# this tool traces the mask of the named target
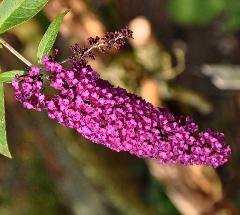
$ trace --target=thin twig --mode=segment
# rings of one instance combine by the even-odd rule
[[[84,51],[83,55],[80,56],[81,58],[85,56],[94,49],[96,48],[100,48],[100,47],[104,46],[104,43],[99,43],[91,47],[85,52]],[[66,59],[60,62],[60,64],[63,64],[69,61],[69,58]]]
[[[17,51],[9,44],[4,40],[5,39],[0,38],[0,44],[1,44],[6,48],[19,59],[29,67],[31,67],[34,65],[30,62]]]
[[[96,44],[87,49],[80,57],[80,59],[87,55],[88,53],[95,49],[97,49],[102,48],[100,47],[107,45],[103,42],[100,42]],[[120,39],[122,39],[125,37],[123,36],[119,36],[109,41],[109,43],[115,42]],[[63,64],[69,61],[69,58],[68,58],[64,60],[58,63]]]

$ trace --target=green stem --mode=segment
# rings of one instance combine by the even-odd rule
[[[19,59],[29,67],[31,67],[34,65],[30,62],[25,58],[17,51],[9,44],[4,40],[5,39],[0,38],[0,44],[1,44],[6,48]]]

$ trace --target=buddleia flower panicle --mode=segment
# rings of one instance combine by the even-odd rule
[[[199,131],[198,125],[188,116],[184,116],[176,117],[165,109],[157,108],[137,95],[132,94],[120,87],[115,87],[106,80],[101,79],[98,73],[91,68],[87,63],[87,58],[93,58],[91,51],[91,47],[99,48],[108,49],[114,47],[118,48],[124,45],[126,38],[132,38],[132,32],[127,28],[118,32],[108,33],[102,38],[97,37],[88,39],[89,44],[89,48],[81,48],[77,44],[73,49],[74,54],[69,62],[70,68],[66,68],[49,56],[42,57],[42,63],[46,72],[45,76],[41,76],[40,68],[34,67],[29,70],[26,76],[22,77],[17,76],[12,84],[16,91],[15,94],[16,99],[22,103],[25,108],[32,109],[39,111],[43,110],[47,112],[49,118],[57,121],[63,126],[74,129],[83,136],[88,139],[97,144],[101,144],[117,152],[124,151],[141,158],[150,158],[159,160],[160,163],[181,163],[185,165],[201,164],[216,167],[226,163],[231,151],[230,146],[225,143],[223,133],[208,129],[205,131]],[[51,96],[43,94],[43,82],[42,77],[48,76],[47,80],[52,88],[56,89],[59,92]]]

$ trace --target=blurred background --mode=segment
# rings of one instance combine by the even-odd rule
[[[68,8],[72,9],[63,22],[56,46],[60,51],[59,59],[65,59],[69,53],[69,46],[77,42],[86,45],[86,37],[100,35],[107,31],[118,30],[127,25],[134,31],[134,38],[124,49],[107,54],[99,54],[96,61],[90,63],[103,77],[115,85],[123,87],[143,97],[157,106],[166,107],[176,114],[189,114],[200,124],[201,129],[211,127],[225,132],[227,141],[233,147],[233,153],[229,162],[216,170],[205,166],[160,165],[157,161],[139,159],[128,154],[113,152],[100,145],[96,145],[84,139],[74,131],[63,127],[47,118],[46,113],[40,113],[23,109],[14,99],[12,86],[5,85],[7,131],[9,146],[13,156],[12,160],[0,156],[0,215],[174,215],[231,215],[240,214],[240,147],[240,0],[87,0],[50,0],[45,9],[33,19],[13,29],[4,35],[5,39],[31,61],[36,63],[37,46],[50,21],[61,12]],[[20,62],[5,49],[0,49],[0,64],[2,70],[22,69],[26,66]]]

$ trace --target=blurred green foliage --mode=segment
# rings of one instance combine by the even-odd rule
[[[199,25],[206,24],[213,20],[224,8],[225,4],[224,0],[170,0],[168,4],[168,10],[171,17],[176,21],[181,24],[192,25]]]
[[[239,29],[240,25],[240,1],[238,0],[180,0],[169,0],[168,3],[167,9],[170,16],[175,22],[181,25],[198,26],[206,25],[215,20],[222,22],[224,31],[235,31]]]
[[[35,158],[31,158],[26,160],[16,159],[12,165],[9,177],[2,181],[0,189],[0,214],[5,215],[9,215],[13,214],[18,215],[38,215],[43,214],[48,215],[57,214],[61,215],[66,214],[71,214],[67,207],[63,204],[61,199],[58,194],[55,183],[47,174],[46,168],[43,165],[41,158],[34,152]],[[17,178],[17,181],[11,180],[11,176],[13,178]]]
[[[224,10],[225,19],[225,26],[224,26],[226,31],[235,31],[239,29],[240,27],[240,1],[238,0],[225,0],[226,2],[226,6]]]
[[[152,204],[160,214],[169,215],[180,215],[180,214],[176,209],[172,203],[167,196],[165,192],[164,188],[156,179],[152,178],[151,179],[150,184],[150,188],[148,192],[148,196],[150,204]]]

